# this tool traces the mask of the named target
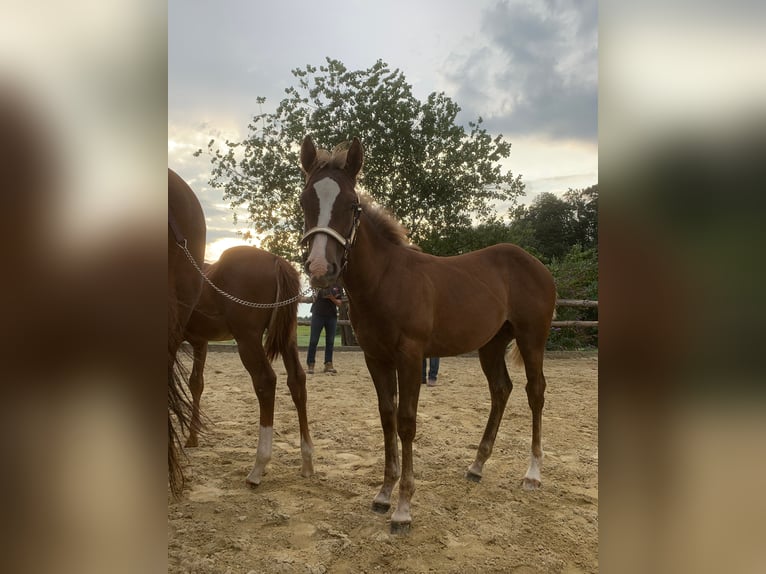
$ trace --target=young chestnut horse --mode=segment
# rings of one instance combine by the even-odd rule
[[[309,432],[306,408],[306,376],[300,362],[297,344],[297,314],[300,279],[298,272],[284,259],[254,247],[240,246],[225,250],[218,261],[208,266],[205,273],[212,283],[225,292],[243,300],[269,304],[294,298],[294,302],[274,308],[260,308],[242,305],[218,293],[206,282],[199,300],[185,331],[185,338],[192,345],[194,353],[193,367],[189,383],[193,399],[192,423],[186,447],[196,447],[198,443],[196,428],[200,424],[199,405],[204,386],[203,374],[209,341],[236,339],[241,360],[251,377],[260,407],[260,430],[255,465],[245,481],[252,485],[260,484],[265,467],[271,458],[272,447],[276,376],[270,364],[281,353],[287,373],[287,383],[298,414],[301,442],[302,466],[301,473],[305,478],[313,474],[312,452],[313,446]],[[263,335],[266,330],[267,334],[264,350]]]
[[[392,492],[400,474],[397,432],[402,446],[399,500],[391,519],[391,532],[407,532],[411,522],[411,500],[414,490],[412,442],[414,438],[423,357],[459,355],[478,349],[482,369],[488,381],[491,395],[491,411],[475,460],[466,473],[467,479],[480,480],[484,464],[490,455],[512,386],[505,362],[506,349],[513,339],[526,369],[526,390],[532,414],[531,462],[521,485],[527,490],[541,487],[541,420],[546,384],[542,369],[545,344],[554,312],[556,293],[552,275],[540,261],[515,245],[500,244],[459,256],[439,257],[426,254],[408,243],[405,230],[385,212],[359,196],[355,190],[356,178],[363,164],[363,148],[356,137],[347,150],[332,153],[317,149],[307,136],[301,146],[301,163],[307,179],[301,198],[309,253],[305,267],[313,287],[328,287],[341,277],[349,298],[351,321],[376,389],[385,445],[385,470],[382,488],[373,500],[373,510],[382,513],[389,511]]]
[[[206,225],[201,205],[190,187],[172,170],[168,170],[168,368],[168,465],[170,486],[174,495],[178,495],[183,485],[183,476],[178,459],[180,438],[173,423],[172,416],[176,417],[182,430],[191,424],[191,407],[184,392],[183,371],[176,355],[182,342],[184,330],[202,290],[202,278],[180,246],[184,243],[199,266],[203,263],[206,235]]]

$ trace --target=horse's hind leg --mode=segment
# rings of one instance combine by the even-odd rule
[[[273,422],[276,376],[267,358],[261,342],[262,333],[250,333],[245,337],[237,337],[239,352],[243,364],[251,376],[253,386],[259,402],[260,416],[260,423],[258,444],[254,466],[246,479],[247,483],[254,486],[259,485],[265,472],[265,468],[272,456]]]
[[[541,472],[543,453],[541,445],[542,419],[542,412],[544,404],[544,395],[546,383],[543,371],[543,361],[545,342],[545,338],[535,338],[523,336],[517,338],[517,344],[524,362],[527,381],[526,390],[529,405],[532,412],[532,437],[530,465],[522,481],[522,487],[527,490],[534,490],[542,487]]]
[[[208,341],[192,342],[193,352],[193,366],[189,381],[189,386],[192,396],[192,416],[189,431],[189,435],[185,444],[186,447],[198,447],[198,431],[201,427],[200,410],[200,405],[201,397],[204,387],[204,369],[208,348]]]
[[[313,443],[310,435],[307,417],[307,408],[306,376],[301,364],[297,344],[293,340],[289,345],[288,349],[282,352],[283,360],[287,374],[287,382],[298,416],[300,432],[302,461],[301,476],[310,477],[314,474],[313,461]]]
[[[484,463],[491,455],[498,430],[508,400],[512,390],[512,383],[505,364],[505,355],[507,347],[513,336],[512,328],[506,323],[489,342],[479,349],[479,356],[482,369],[488,381],[491,397],[491,410],[484,433],[479,446],[475,460],[466,473],[466,478],[476,481],[481,481]]]

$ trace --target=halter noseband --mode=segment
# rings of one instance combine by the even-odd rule
[[[341,270],[345,269],[348,262],[348,258],[351,249],[355,243],[358,229],[360,222],[360,216],[362,212],[362,208],[359,203],[355,203],[351,206],[354,210],[354,216],[351,228],[347,237],[342,236],[340,233],[330,227],[313,227],[304,234],[298,244],[303,244],[313,235],[320,233],[327,235],[338,241],[343,248],[344,252],[341,262]]]

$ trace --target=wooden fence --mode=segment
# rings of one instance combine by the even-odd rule
[[[342,300],[344,304],[341,306],[339,319],[337,323],[340,328],[341,339],[344,346],[358,346],[356,342],[348,315],[348,299],[344,297]],[[576,320],[558,321],[554,320],[551,325],[554,327],[587,328],[598,327],[598,321],[580,321]],[[598,308],[598,301],[565,299],[558,299],[556,303],[557,307],[575,307]],[[310,320],[298,318],[298,325],[310,325]],[[304,297],[299,301],[302,303],[311,303],[314,301],[309,297]]]

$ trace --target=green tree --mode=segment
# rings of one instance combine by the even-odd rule
[[[544,262],[548,263],[554,259],[563,257],[569,250],[572,244],[572,223],[571,206],[565,201],[552,193],[541,193],[530,206],[517,208],[514,213],[515,225],[528,242],[527,247],[534,250]]]
[[[510,225],[498,218],[493,218],[483,223],[462,228],[452,228],[439,233],[429,234],[420,244],[424,251],[435,255],[446,256],[462,254],[500,243],[513,243],[524,247],[535,255],[540,256],[530,245],[528,227],[519,225]]]
[[[286,95],[274,113],[256,114],[249,126],[249,134],[242,142],[209,142],[208,149],[213,167],[210,185],[221,190],[233,208],[244,207],[256,232],[264,237],[263,246],[275,253],[296,260],[299,253],[296,242],[300,235],[303,221],[298,199],[303,182],[298,159],[299,145],[305,135],[310,134],[318,146],[330,148],[357,135],[365,146],[365,160],[360,186],[392,212],[409,230],[415,243],[470,228],[473,222],[495,221],[494,202],[514,202],[524,192],[521,178],[502,168],[500,161],[510,155],[511,144],[500,135],[492,138],[482,126],[482,118],[469,122],[468,129],[455,123],[460,107],[443,93],[431,93],[423,103],[414,97],[403,73],[378,60],[370,69],[350,71],[340,61],[327,58],[326,65],[292,70],[297,84],[286,89]]]
[[[558,297],[562,299],[577,299],[598,300],[598,254],[595,248],[583,249],[579,244],[575,244],[564,257],[554,259],[549,266],[556,283]],[[563,328],[553,330],[549,339],[549,348],[582,348],[598,345],[598,330],[594,328]],[[557,320],[598,320],[597,308],[559,307],[557,311]]]
[[[578,244],[585,248],[598,248],[598,186],[596,185],[581,190],[570,190],[564,194],[564,199],[571,207],[571,229],[572,235],[571,240],[572,244]]]

